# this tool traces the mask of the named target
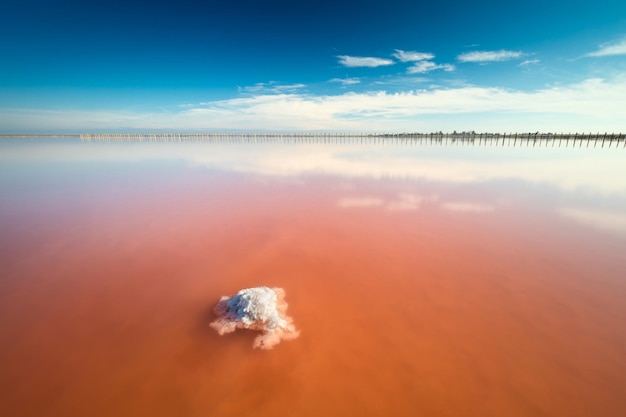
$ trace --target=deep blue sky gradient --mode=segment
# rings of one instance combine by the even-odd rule
[[[307,94],[327,95],[378,90],[393,92],[440,86],[471,85],[521,89],[534,89],[561,83],[575,83],[593,76],[608,76],[626,71],[625,55],[598,59],[579,59],[602,44],[626,37],[626,3],[622,0],[576,1],[451,1],[427,2],[405,1],[202,1],[53,1],[5,0],[0,7],[0,108],[81,109],[130,109],[134,111],[171,109],[184,104],[240,97],[252,93],[245,88],[259,83],[304,84]],[[337,55],[392,58],[395,49],[434,53],[436,64],[454,64],[456,71],[406,75],[410,62],[375,68],[351,68],[340,65]],[[520,60],[490,63],[461,63],[457,56],[475,50],[507,50],[524,52],[524,59],[540,61],[520,68]],[[359,84],[328,83],[333,78],[359,78]]]

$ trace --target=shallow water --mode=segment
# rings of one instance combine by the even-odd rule
[[[0,416],[207,416],[345,415],[622,416],[626,413],[626,274],[626,186],[624,149],[509,148],[454,146],[267,144],[82,143],[77,140],[0,140]],[[256,333],[242,330],[221,337],[209,327],[218,298],[258,285],[282,287],[300,337],[267,351],[251,349]]]

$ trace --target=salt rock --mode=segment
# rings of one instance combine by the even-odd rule
[[[253,288],[243,289],[233,296],[222,296],[214,310],[218,318],[209,325],[221,335],[233,332],[238,328],[255,330],[263,332],[254,340],[253,348],[270,349],[283,340],[291,340],[299,336],[299,331],[295,328],[292,318],[286,315],[287,305],[284,299],[285,291],[281,288],[271,288],[263,286]]]

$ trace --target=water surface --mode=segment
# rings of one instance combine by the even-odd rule
[[[626,262],[626,186],[624,149],[615,149],[378,145],[342,144],[85,143],[72,139],[2,139],[0,151],[0,414],[10,416],[207,416],[345,415],[621,416],[626,413]],[[301,337],[265,351],[251,349],[255,333],[243,331],[220,337],[207,325],[215,318],[212,309],[221,296],[259,285],[282,287]]]

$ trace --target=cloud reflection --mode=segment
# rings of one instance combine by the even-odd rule
[[[419,209],[424,197],[419,195],[403,193],[399,195],[399,197],[396,201],[392,201],[387,204],[386,208],[390,211],[407,211]]]
[[[462,184],[512,180],[518,180],[535,184],[546,184],[567,191],[581,190],[626,196],[626,176],[622,175],[625,158],[624,149],[546,148],[447,147],[426,145],[408,146],[389,144],[381,145],[331,144],[214,144],[192,143],[142,143],[124,144],[96,143],[40,143],[35,146],[5,145],[0,156],[0,162],[23,161],[96,162],[179,161],[216,170],[270,176],[292,177],[312,175],[330,175],[346,179],[359,178],[375,179],[392,178]]]
[[[380,206],[383,204],[383,200],[379,198],[371,197],[348,197],[340,199],[337,203],[337,205],[342,208],[365,207]]]
[[[393,212],[410,211],[419,209],[422,203],[426,201],[437,201],[440,197],[437,195],[430,195],[426,196],[410,193],[401,193],[394,199],[386,200],[382,198],[374,197],[362,197],[352,196],[340,198],[337,202],[337,205],[341,208],[353,208],[376,207],[380,207],[388,211]]]
[[[557,212],[564,217],[575,221],[586,226],[605,232],[610,232],[622,234],[626,234],[626,214],[623,212],[585,208],[571,207],[562,207],[557,209]]]
[[[492,212],[495,210],[495,206],[487,204],[476,203],[472,202],[446,202],[441,204],[441,207],[445,210],[455,212],[483,213],[488,212]]]

